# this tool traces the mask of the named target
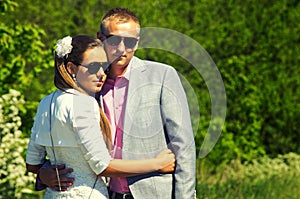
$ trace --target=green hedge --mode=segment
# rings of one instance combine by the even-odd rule
[[[111,2],[90,1],[86,4],[81,0],[52,2],[50,3],[40,0],[33,4],[26,0],[17,0],[18,6],[12,12],[2,3],[11,1],[1,1],[1,7],[5,12],[5,19],[1,22],[0,49],[1,54],[0,60],[3,64],[1,70],[1,85],[0,90],[2,94],[12,87],[24,93],[27,105],[22,116],[23,123],[21,128],[25,132],[29,132],[32,124],[32,120],[38,101],[53,88],[51,75],[53,66],[51,49],[55,41],[68,33],[72,35],[81,33],[95,35],[100,18],[106,9],[119,5],[129,8],[135,12],[140,19],[143,27],[160,27],[178,31],[197,41],[211,56],[221,73],[225,85],[227,100],[227,110],[226,121],[220,138],[211,153],[205,158],[205,162],[209,162],[217,166],[236,158],[246,161],[266,154],[272,156],[292,152],[300,153],[298,130],[300,126],[298,119],[300,115],[300,74],[300,51],[299,47],[300,17],[300,4],[298,0],[262,1],[258,0],[246,1],[229,0],[173,1],[141,1],[118,0]],[[210,123],[211,111],[211,100],[204,81],[194,67],[185,60],[169,52],[156,49],[143,49],[136,52],[142,58],[163,62],[174,66],[188,81],[193,88],[198,99],[201,117],[195,115],[192,119],[195,126],[199,123],[199,129],[195,135],[198,153]],[[9,42],[10,47],[4,43]]]

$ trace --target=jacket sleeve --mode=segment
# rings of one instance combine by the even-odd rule
[[[173,197],[182,199],[187,198],[194,198],[194,194],[196,181],[195,176],[196,165],[195,161],[196,157],[196,152],[193,131],[192,129],[190,115],[186,96],[181,82],[177,73],[173,68],[169,68],[165,74],[162,90],[161,99],[161,103],[162,115],[164,124],[165,132],[168,142],[168,147],[175,153],[176,157],[176,169],[174,177]]]

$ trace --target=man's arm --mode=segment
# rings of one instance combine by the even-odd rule
[[[52,165],[51,167],[50,161],[45,158],[46,156],[46,150],[44,146],[40,145],[35,142],[36,133],[35,128],[34,129],[36,123],[34,123],[33,131],[32,132],[29,143],[28,144],[28,148],[26,156],[26,167],[28,171],[37,174],[36,178],[35,191],[39,191],[43,190],[48,187],[52,187],[56,190],[58,190],[56,173],[53,167]],[[58,173],[62,174],[70,172],[70,169],[64,170],[64,165],[61,165],[58,168],[62,170]],[[64,177],[63,180],[65,180]]]
[[[28,171],[38,175],[36,177],[35,189],[36,191],[40,191],[45,189],[47,186],[41,182],[39,176],[39,172],[42,167],[48,167],[50,165],[50,161],[49,160],[45,160],[45,162],[43,164],[33,165],[26,163],[27,172]]]
[[[36,177],[35,190],[38,191],[44,190],[45,188],[49,187],[54,190],[59,191],[59,187],[55,168],[57,167],[54,165],[51,165],[50,161],[45,159],[43,164],[34,165],[32,164],[26,163],[26,167],[28,171],[37,174]],[[70,186],[72,186],[74,179],[72,178],[63,177],[63,175],[69,173],[73,172],[73,168],[68,168],[66,169],[64,164],[62,164],[57,166],[59,171],[61,186],[61,190],[64,191]]]
[[[194,198],[194,193],[196,181],[196,152],[194,138],[188,105],[185,93],[177,73],[174,69],[171,69],[166,71],[162,92],[162,111],[164,122],[165,130],[168,137],[167,140],[169,140],[168,146],[175,154],[177,163],[174,177],[175,183],[175,187],[173,187],[175,198]]]

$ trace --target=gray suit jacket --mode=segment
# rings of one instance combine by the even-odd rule
[[[124,125],[123,142],[123,149],[122,153],[123,159],[138,159],[154,157],[160,152],[167,148],[171,149],[176,155],[176,171],[174,175],[170,174],[153,173],[136,177],[127,178],[130,189],[135,199],[169,199],[173,198],[180,199],[190,199],[194,197],[195,183],[195,161],[196,155],[193,131],[192,130],[189,111],[186,96],[176,71],[170,66],[155,62],[141,60],[136,57],[133,57],[127,96]]]

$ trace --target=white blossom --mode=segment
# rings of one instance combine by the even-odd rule
[[[68,36],[67,36],[62,39],[58,40],[58,41],[56,45],[56,53],[58,57],[63,58],[63,57],[71,52],[73,47],[72,44],[72,37]]]

